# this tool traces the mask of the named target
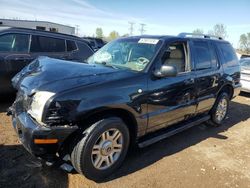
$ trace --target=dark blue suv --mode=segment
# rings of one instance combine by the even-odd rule
[[[13,84],[18,90],[17,98],[9,112],[13,118],[13,125],[22,143],[29,152],[38,157],[51,162],[62,159],[71,164],[80,173],[92,179],[97,180],[112,174],[122,163],[127,153],[129,146],[136,144],[140,147],[144,147],[203,122],[209,125],[218,126],[222,124],[227,115],[230,100],[239,94],[241,86],[240,81],[240,67],[235,53],[230,43],[221,39],[206,35],[197,37],[190,34],[183,33],[178,36],[138,36],[118,39],[107,44],[87,60],[88,64],[80,64],[48,58],[39,58],[24,69],[13,79]]]

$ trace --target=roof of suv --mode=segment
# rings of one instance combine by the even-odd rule
[[[32,33],[37,34],[57,37],[68,38],[66,39],[77,40],[83,41],[87,43],[89,42],[79,37],[72,35],[67,34],[59,33],[54,32],[46,31],[39,30],[26,28],[10,27],[0,27],[0,32],[12,32],[25,33],[29,32],[27,33]]]
[[[184,38],[192,40],[193,39],[198,40],[196,39],[202,40],[206,40],[207,42],[207,40],[219,42],[224,42],[228,43],[229,42],[224,40],[220,38],[217,39],[215,38],[197,37],[186,37],[180,36],[164,35],[140,35],[142,36],[138,36],[126,37],[124,38],[133,38],[137,39],[142,38],[149,38],[162,40],[177,39],[182,39]],[[207,34],[206,36],[208,36]],[[214,37],[213,35],[212,37]]]

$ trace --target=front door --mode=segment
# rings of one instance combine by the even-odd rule
[[[165,64],[175,66],[177,69],[178,73],[176,77],[156,78],[153,76],[149,79],[148,86],[149,90],[148,95],[148,128],[147,132],[151,132],[157,130],[161,128],[166,127],[181,121],[188,118],[194,114],[196,106],[195,99],[195,93],[194,75],[191,70],[189,50],[189,46],[188,41],[175,41],[169,44],[171,45],[166,45],[166,49],[159,61],[161,64]]]

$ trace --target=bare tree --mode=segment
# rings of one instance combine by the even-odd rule
[[[213,30],[209,30],[208,33],[209,34],[214,35],[218,37],[222,37],[224,39],[228,37],[226,29],[226,26],[223,24],[216,24],[213,28]]]
[[[239,43],[240,45],[240,50],[241,50],[246,53],[250,53],[250,33],[246,33],[248,34],[242,34],[240,37]]]
[[[204,33],[203,29],[198,28],[196,29],[191,33],[196,34],[204,34]]]

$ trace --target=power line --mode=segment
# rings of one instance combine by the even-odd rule
[[[143,35],[146,30],[143,28],[147,25],[143,23],[139,24],[141,25],[141,28],[139,30],[141,35]]]
[[[133,34],[134,28],[134,24],[136,23],[132,22],[129,22],[130,28],[129,26],[130,36],[134,35]]]

